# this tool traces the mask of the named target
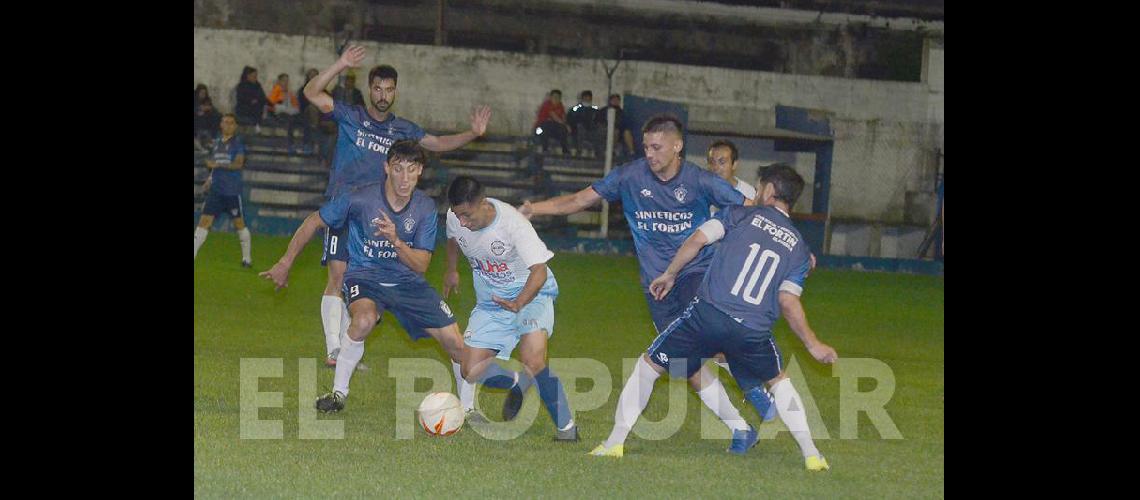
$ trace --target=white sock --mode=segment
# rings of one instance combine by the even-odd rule
[[[362,357],[364,352],[364,341],[357,342],[348,337],[341,346],[337,362],[333,388],[347,396],[349,383],[357,364]]]
[[[655,380],[660,376],[641,356],[620,395],[615,415],[614,427],[609,437],[604,444],[607,448],[611,448],[624,442],[636,421],[644,410],[652,393]]]
[[[248,227],[247,227],[237,231],[241,248],[243,262],[251,262],[251,236]]]
[[[465,381],[461,374],[461,365],[452,360],[453,371],[456,381],[456,386],[463,411],[474,409],[474,398],[475,384]]]
[[[722,362],[723,361],[716,361],[716,364],[730,375],[731,375],[731,371],[729,365],[726,361]]]
[[[342,298],[340,301],[341,317],[341,321],[338,345],[343,344],[347,338],[347,334],[349,326],[351,323],[351,317],[346,304]]]
[[[323,295],[321,305],[321,315],[326,343],[326,348],[327,354],[330,354],[336,349],[342,346],[342,324],[344,320],[342,313],[344,306],[343,300],[338,296]]]
[[[195,258],[200,248],[206,239],[209,231],[206,229],[199,227],[195,229],[194,238],[194,252]]]
[[[773,396],[779,416],[789,430],[799,446],[804,457],[820,455],[815,446],[807,423],[806,412],[801,398],[789,379],[785,378],[770,388],[770,392]]]
[[[743,430],[747,430],[749,427],[742,417],[738,410],[732,403],[725,390],[724,386],[718,378],[712,377],[711,381],[707,381],[705,388],[697,392],[701,400],[732,431]]]

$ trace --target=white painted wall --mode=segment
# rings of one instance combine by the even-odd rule
[[[935,148],[942,146],[944,50],[932,49],[924,83],[887,82],[630,61],[623,62],[614,76],[613,91],[679,102],[688,106],[690,126],[751,132],[775,126],[774,107],[779,104],[827,110],[836,136],[831,193],[832,216],[891,222],[901,222],[906,190],[918,189],[933,169]],[[364,42],[368,53],[356,80],[363,92],[368,69],[375,64],[391,64],[400,72],[399,93],[394,111],[436,133],[466,129],[471,105],[486,103],[493,107],[491,134],[527,134],[546,91],[561,88],[568,106],[580,90],[592,89],[599,104],[608,89],[603,62],[595,60],[458,48]],[[245,64],[256,67],[267,92],[278,73],[289,72],[294,88],[302,83],[304,68],[324,68],[336,59],[330,39],[247,31],[195,28],[194,80],[209,85],[216,104],[225,111],[232,107],[232,91]]]

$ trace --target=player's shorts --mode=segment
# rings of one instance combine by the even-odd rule
[[[329,259],[347,262],[349,258],[347,246],[348,242],[348,224],[346,223],[339,228],[327,227],[324,240],[324,249],[321,261],[321,266],[326,266]]]
[[[228,214],[232,218],[243,218],[244,214],[240,195],[225,195],[215,194],[212,189],[204,201],[202,214],[216,217],[224,213]]]
[[[675,281],[674,286],[666,296],[660,301],[655,300],[650,293],[644,292],[656,331],[660,333],[675,319],[682,314],[696,295],[705,274],[695,272],[681,277]]]
[[[694,298],[689,307],[654,340],[647,352],[653,362],[669,371],[674,376],[690,377],[699,370],[704,361],[719,352],[724,352],[731,372],[741,389],[745,391],[775,378],[781,372],[782,358],[770,332],[749,329],[715,307],[699,298]]]
[[[466,344],[473,347],[495,350],[499,359],[509,360],[514,349],[524,335],[540,329],[545,330],[548,338],[552,335],[554,323],[554,295],[539,294],[519,312],[515,313],[497,306],[493,308],[476,306],[472,311],[464,336]]]
[[[345,277],[343,292],[349,305],[362,298],[371,299],[376,305],[378,314],[382,315],[385,310],[391,311],[412,340],[417,340],[431,336],[423,329],[445,327],[456,322],[453,313],[434,288],[424,282],[415,282],[385,286],[373,281]]]

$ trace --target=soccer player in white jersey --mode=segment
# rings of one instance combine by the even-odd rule
[[[468,258],[472,270],[476,299],[464,336],[467,349],[463,365],[476,367],[466,376],[467,380],[476,380],[488,368],[499,371],[493,357],[508,360],[517,345],[520,359],[527,373],[519,372],[503,407],[503,420],[513,420],[521,407],[526,390],[534,384],[555,425],[557,441],[578,441],[578,432],[561,381],[546,363],[548,337],[553,333],[555,300],[558,293],[558,285],[553,273],[546,264],[554,255],[541,240],[528,220],[509,204],[484,196],[482,185],[473,177],[461,176],[453,180],[448,189],[448,199],[451,206],[447,214],[447,269],[444,276],[443,294],[445,298],[454,290],[458,294],[459,276],[457,265],[459,250]],[[464,409],[474,416],[474,386],[469,382],[459,389]]]

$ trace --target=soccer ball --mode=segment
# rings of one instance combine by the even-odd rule
[[[454,394],[446,392],[436,392],[425,397],[417,410],[419,421],[424,430],[430,435],[437,436],[449,436],[459,431],[463,424],[465,416],[459,400]]]

